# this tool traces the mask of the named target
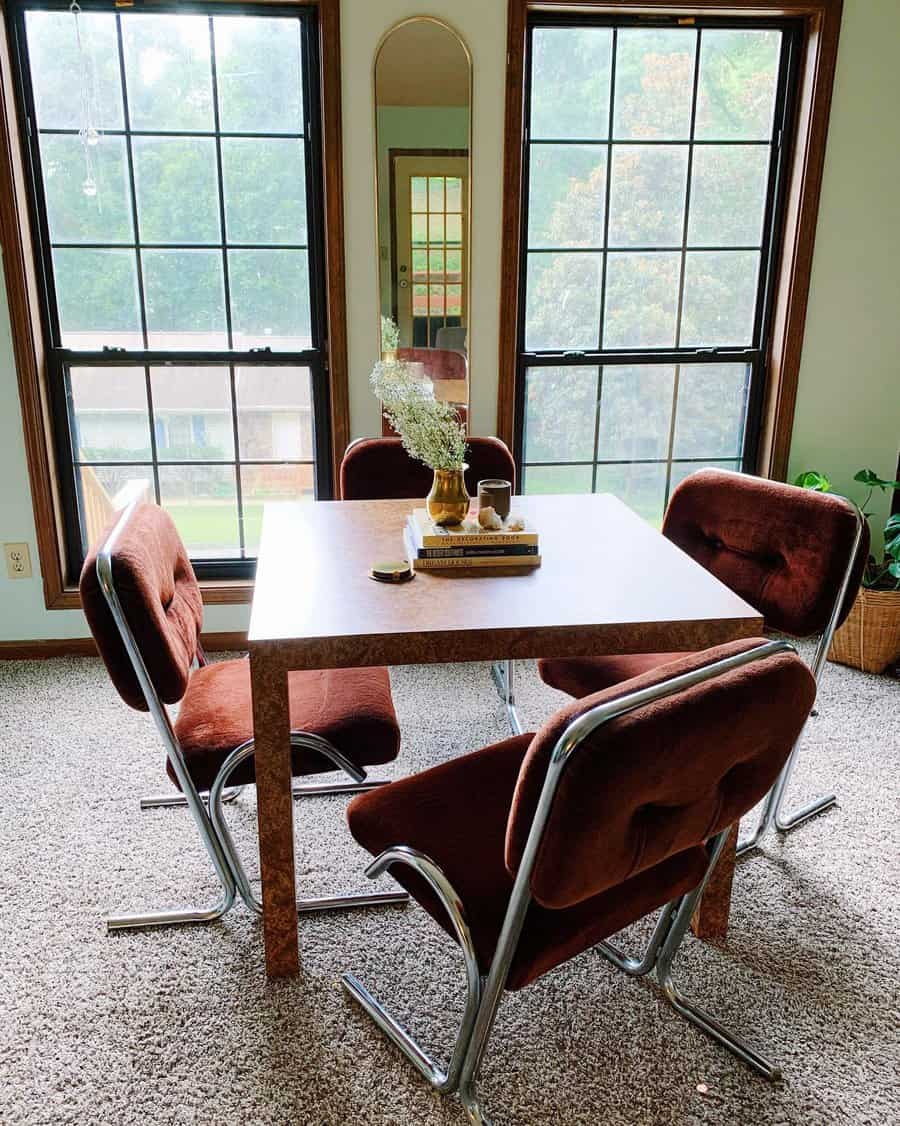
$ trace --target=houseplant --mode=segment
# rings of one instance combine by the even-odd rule
[[[882,559],[870,554],[865,567],[859,594],[846,620],[835,633],[829,659],[870,672],[882,672],[900,659],[900,513],[889,516],[884,528],[884,550]],[[870,518],[868,507],[875,490],[883,491],[900,487],[900,482],[882,479],[870,469],[862,469],[854,477],[867,491],[860,507],[866,519]],[[817,471],[806,471],[796,479],[795,484],[822,492],[832,492],[831,479]]]
[[[376,364],[371,375],[373,391],[381,399],[383,412],[411,457],[421,461],[434,471],[434,481],[425,505],[430,516],[437,525],[457,525],[468,515],[469,499],[464,480],[466,441],[465,430],[455,409],[449,404],[435,399],[430,385],[415,379],[408,364],[395,360],[383,360]]]

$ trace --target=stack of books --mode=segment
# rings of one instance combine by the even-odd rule
[[[537,531],[528,525],[521,531],[490,531],[481,529],[475,521],[468,520],[459,526],[445,527],[435,525],[428,515],[427,509],[415,509],[408,518],[404,536],[407,554],[415,569],[430,570],[466,567],[516,567],[533,568],[541,564]]]

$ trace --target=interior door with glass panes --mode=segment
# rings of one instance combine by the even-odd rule
[[[612,492],[657,524],[678,481],[706,464],[753,471],[765,373],[774,265],[773,234],[783,202],[784,163],[789,157],[790,96],[799,55],[796,26],[787,21],[750,24],[699,18],[649,26],[630,17],[557,20],[535,12],[529,26],[527,68],[527,127],[523,148],[525,196],[517,373],[517,449],[525,492]]]
[[[422,155],[394,156],[392,162],[392,175],[395,197],[395,246],[393,278],[394,299],[401,346],[407,347],[435,347],[438,329],[466,326],[467,304],[465,259],[468,253],[467,236],[468,156]]]

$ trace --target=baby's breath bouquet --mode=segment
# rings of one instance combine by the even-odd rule
[[[403,445],[411,457],[421,461],[433,470],[461,470],[465,464],[466,444],[465,431],[456,410],[449,404],[433,398],[431,387],[414,378],[406,362],[386,359],[376,364],[370,377],[373,390],[382,402],[383,413],[402,440]]]

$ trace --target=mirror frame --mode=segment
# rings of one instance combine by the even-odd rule
[[[443,19],[423,14],[405,18],[390,26],[379,39],[373,56],[371,85],[372,93],[374,199],[376,312],[377,358],[381,360],[381,309],[382,267],[379,216],[378,122],[377,69],[382,49],[393,34],[407,25],[424,22],[433,24],[448,32],[456,39],[465,55],[468,66],[468,126],[467,130],[468,176],[466,199],[468,222],[467,232],[469,253],[465,255],[463,283],[467,297],[466,306],[466,353],[469,384],[467,406],[471,418],[471,383],[472,361],[471,322],[472,299],[473,191],[473,115],[474,67],[472,53],[459,31]]]

